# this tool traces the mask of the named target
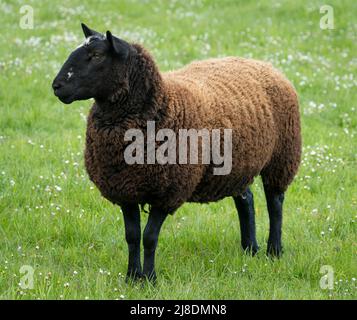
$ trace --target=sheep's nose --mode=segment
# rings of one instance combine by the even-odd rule
[[[61,88],[62,86],[62,84],[58,81],[54,81],[52,85],[53,90],[57,90]]]

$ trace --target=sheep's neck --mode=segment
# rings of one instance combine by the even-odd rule
[[[104,100],[96,99],[95,119],[100,122],[102,126],[119,126],[126,130],[131,127],[132,122],[135,122],[135,127],[141,126],[146,127],[147,120],[160,121],[166,111],[166,102],[163,82],[161,75],[152,59],[148,54],[140,55],[141,61],[137,61],[132,64],[129,73],[129,90],[116,90],[116,95]]]

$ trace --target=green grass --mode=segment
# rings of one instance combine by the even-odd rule
[[[0,1],[2,35],[0,39],[0,299],[121,299],[356,299],[357,254],[356,229],[357,207],[357,59],[357,40],[356,1],[328,1],[334,8],[335,30],[321,30],[319,26],[321,1],[310,1],[300,5],[295,1],[280,1],[278,5],[270,1],[113,1],[25,1]],[[80,21],[100,31],[108,29],[127,40],[141,42],[152,52],[162,70],[175,69],[194,59],[231,55],[267,60],[283,71],[296,87],[300,97],[304,148],[302,165],[298,175],[286,195],[283,234],[285,254],[279,261],[270,261],[264,254],[268,232],[268,219],[260,178],[252,185],[256,200],[257,230],[261,251],[255,258],[244,255],[241,249],[238,218],[231,199],[208,205],[186,204],[167,220],[161,233],[157,255],[158,283],[156,287],[125,284],[123,277],[126,271],[127,255],[122,215],[119,208],[104,200],[89,181],[83,165],[85,117],[92,102],[86,101],[65,106],[54,97],[50,87],[52,80],[67,56],[82,40]],[[19,7],[26,2],[34,7],[34,30],[21,30],[19,26]],[[28,291],[20,288],[20,267],[28,264],[35,269],[34,288]],[[334,269],[334,289],[325,291],[320,288],[320,267],[328,264]]]

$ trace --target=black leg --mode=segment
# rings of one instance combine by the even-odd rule
[[[269,237],[268,241],[267,254],[272,256],[279,257],[281,256],[282,252],[281,233],[282,235],[282,209],[284,197],[284,193],[276,192],[271,190],[265,186],[265,192],[268,210],[269,214],[270,226]]]
[[[235,204],[237,209],[240,222],[241,238],[241,243],[244,250],[253,254],[253,255],[258,251],[259,247],[256,240],[255,216],[254,207],[254,203],[253,194],[248,187],[247,191],[237,197],[234,197]]]
[[[128,244],[129,256],[128,262],[127,281],[131,279],[135,280],[142,277],[142,272],[140,258],[140,245],[141,239],[140,216],[140,211],[138,205],[126,204],[121,206],[123,212],[125,227],[125,232],[127,244]]]
[[[143,273],[145,277],[154,282],[155,282],[156,278],[155,267],[155,252],[161,227],[164,221],[168,214],[157,208],[152,208],[152,209],[149,215],[147,224],[145,228],[143,236],[144,252],[144,262]]]

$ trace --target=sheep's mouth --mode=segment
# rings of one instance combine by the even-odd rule
[[[72,95],[68,96],[64,96],[58,97],[60,101],[66,104],[69,104],[73,102],[74,100]]]
[[[69,104],[73,102],[74,101],[73,96],[73,94],[67,94],[63,92],[62,88],[58,89],[55,89],[54,92],[55,96],[57,96],[60,101],[66,104]]]

